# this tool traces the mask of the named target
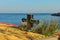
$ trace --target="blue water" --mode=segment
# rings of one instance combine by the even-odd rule
[[[13,24],[21,24],[22,23],[21,19],[24,18],[26,18],[27,17],[25,13],[0,13],[0,22],[5,22]],[[32,14],[34,15],[34,19],[37,20],[41,21],[44,20],[48,21],[51,20],[55,20],[55,18],[60,26],[60,17],[54,16],[52,16],[48,13],[42,13],[44,14],[40,13],[34,13],[36,14]],[[60,28],[60,27],[59,26],[59,28]]]

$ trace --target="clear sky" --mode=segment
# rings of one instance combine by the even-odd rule
[[[60,0],[0,0],[0,12],[14,12],[19,13],[20,12],[25,13],[23,12],[28,13],[37,13],[35,12],[44,13],[49,13],[60,12]]]

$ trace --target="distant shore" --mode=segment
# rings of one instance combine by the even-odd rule
[[[53,16],[60,16],[60,13],[53,13],[55,14],[50,14]]]

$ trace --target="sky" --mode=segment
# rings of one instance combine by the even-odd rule
[[[0,13],[51,13],[60,12],[60,0],[0,0]]]

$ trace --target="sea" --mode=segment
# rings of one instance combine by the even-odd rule
[[[21,25],[22,23],[22,18],[28,19],[27,18],[27,13],[0,13],[0,22],[4,22],[14,24]],[[56,20],[58,24],[58,29],[60,29],[60,16],[51,16],[52,13],[33,13],[34,16],[33,17],[34,20],[39,20],[40,22],[44,20],[47,22],[49,21]]]

